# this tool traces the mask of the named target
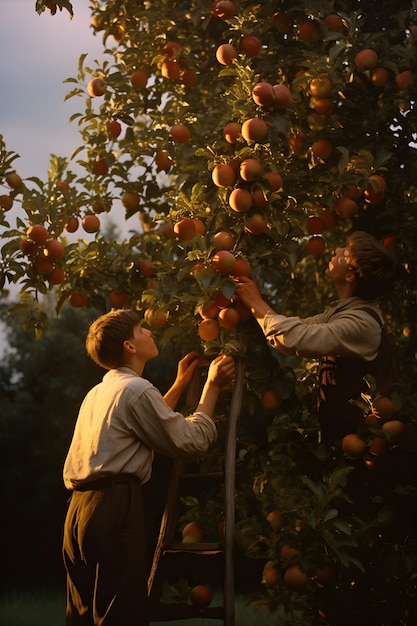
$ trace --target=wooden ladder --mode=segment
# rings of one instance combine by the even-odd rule
[[[225,443],[225,452],[224,471],[207,474],[186,472],[186,464],[178,461],[174,461],[166,502],[161,521],[159,536],[154,553],[148,581],[148,596],[150,601],[151,621],[170,621],[197,618],[207,618],[223,620],[224,626],[235,626],[234,579],[234,537],[235,515],[235,464],[237,427],[241,408],[244,373],[244,359],[236,359],[236,374],[233,389]],[[224,517],[225,525],[224,542],[181,543],[173,541],[177,531],[178,509],[181,487],[185,482],[192,481],[201,482],[223,480],[224,490]],[[180,560],[181,566],[190,569],[198,561],[210,558],[216,560],[216,567],[220,563],[223,569],[223,604],[219,606],[210,606],[202,608],[186,603],[162,603],[159,598],[160,573],[163,569],[164,562],[176,557]],[[199,378],[190,391],[195,393]]]

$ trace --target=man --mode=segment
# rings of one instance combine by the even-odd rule
[[[322,313],[308,318],[289,317],[275,313],[262,297],[256,284],[250,279],[242,276],[238,279],[236,291],[240,301],[249,308],[273,347],[284,354],[320,359],[318,408],[323,437],[330,440],[341,437],[357,428],[362,412],[351,400],[357,398],[364,387],[364,375],[372,373],[381,360],[380,350],[383,324],[383,317],[375,299],[392,286],[397,270],[397,263],[391,251],[367,232],[357,231],[349,235],[346,247],[337,248],[325,274],[332,279],[339,298],[338,303]],[[394,390],[398,380],[382,380],[385,368],[379,367],[375,375],[380,381],[384,394]],[[394,357],[385,342],[383,360],[390,365]]]
[[[147,566],[142,486],[150,477],[154,450],[163,455],[194,462],[200,458],[216,440],[216,428],[212,418],[221,388],[233,379],[235,371],[233,358],[220,355],[210,365],[199,403],[193,415],[186,417],[174,410],[199,362],[198,353],[190,353],[179,362],[176,380],[164,397],[153,385],[142,377],[145,363],[159,354],[149,329],[141,328],[139,314],[130,310],[115,310],[100,317],[91,324],[86,341],[87,352],[94,361],[108,371],[101,382],[89,391],[81,406],[63,472],[65,485],[72,493],[64,528],[63,557],[67,572],[67,605],[66,624],[72,626],[147,626],[149,619],[147,612]]]

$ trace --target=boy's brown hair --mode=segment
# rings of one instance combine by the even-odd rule
[[[398,263],[394,253],[382,243],[368,233],[363,231],[355,231],[348,236],[349,263],[356,274],[357,278],[357,287],[355,295],[367,300],[372,300],[378,298],[386,291],[391,288],[397,276],[398,268]]]
[[[124,341],[132,337],[135,328],[140,322],[140,315],[134,311],[130,310],[119,309],[110,312],[101,316],[91,323],[86,340],[86,348],[87,352],[94,362],[105,369],[114,369],[123,365],[124,361],[124,356],[123,345]]]

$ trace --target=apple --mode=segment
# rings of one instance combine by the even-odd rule
[[[5,212],[11,209],[13,205],[13,199],[10,195],[6,194],[2,194],[4,195],[0,195],[0,207]]]
[[[236,237],[232,233],[222,230],[224,231],[219,231],[215,233],[212,239],[213,246],[218,250],[232,250],[236,242]]]
[[[325,161],[329,158],[332,153],[333,149],[332,145],[327,140],[323,139],[318,139],[312,144],[310,149],[313,154],[315,158]]]
[[[273,85],[273,90],[275,95],[273,103],[273,109],[278,110],[285,109],[289,104],[292,98],[292,94],[290,90],[286,85],[282,84]]]
[[[236,181],[236,176],[235,171],[231,165],[227,164],[220,163],[215,166],[212,171],[212,179],[215,185],[219,187],[233,187]]]
[[[257,159],[253,158],[248,158],[241,162],[239,170],[239,173],[242,179],[248,182],[253,182],[259,180],[262,176],[264,172],[264,169],[261,163]]]
[[[56,285],[61,284],[64,282],[65,278],[66,277],[64,268],[60,265],[56,265],[52,270],[51,272],[47,274],[47,278],[48,282],[52,285]]]
[[[196,229],[195,224],[192,218],[184,218],[174,224],[174,232],[180,241],[186,241],[192,239],[196,234]]]
[[[140,202],[140,197],[136,192],[132,191],[126,191],[121,198],[121,202],[124,208],[129,211],[133,211],[139,208]]]
[[[370,175],[368,181],[368,185],[364,192],[364,196],[367,203],[374,205],[380,204],[384,201],[386,188],[386,184],[385,180],[382,176],[378,175]]]
[[[85,231],[85,232],[90,233],[90,234],[95,233],[99,230],[100,226],[100,221],[98,217],[94,214],[87,214],[82,220],[82,226]]]
[[[321,217],[317,216],[310,216],[307,220],[307,231],[310,235],[321,234],[326,228],[326,226]]]
[[[88,82],[87,89],[88,94],[92,97],[98,97],[104,95],[107,89],[107,85],[106,81],[102,78],[93,78]]]
[[[128,297],[126,293],[116,290],[112,290],[109,295],[109,301],[112,307],[118,309],[123,307],[126,302]]]
[[[312,79],[309,84],[310,93],[314,96],[320,98],[324,98],[329,96],[332,90],[333,84],[331,80],[326,76],[323,76]]]
[[[181,70],[180,75],[180,81],[184,86],[188,88],[192,87],[196,85],[198,80],[198,75],[195,69],[191,68],[187,68],[189,69]]]
[[[314,110],[317,115],[327,115],[331,113],[333,109],[333,101],[328,98],[323,98],[313,97],[310,102],[310,105]]]
[[[315,21],[311,20],[306,20],[299,26],[298,31],[298,36],[302,39],[309,43],[312,43],[316,41],[320,38],[321,34],[320,28],[319,24]]]
[[[335,14],[328,14],[324,19],[324,23],[325,23],[328,30],[332,32],[335,32],[342,33],[344,29],[344,23],[342,19],[339,15]]]
[[[270,585],[277,585],[279,582],[281,577],[280,570],[276,567],[269,567],[264,570],[263,575],[263,582]]]
[[[200,323],[198,327],[198,333],[200,338],[204,341],[212,341],[218,338],[220,331],[220,327],[218,322],[214,319],[203,319]]]
[[[246,189],[240,188],[232,190],[232,191],[229,197],[229,204],[232,209],[237,212],[247,212],[251,208],[253,204],[251,192]]]
[[[172,126],[169,133],[172,138],[176,143],[180,144],[187,143],[190,139],[190,132],[187,126],[181,124],[177,124]]]
[[[289,565],[284,574],[284,584],[289,588],[293,590],[300,590],[304,588],[307,584],[309,578],[308,573],[300,564]]]
[[[34,225],[29,227],[26,232],[26,237],[31,241],[39,245],[44,245],[47,239],[48,235],[48,231],[43,225],[39,224]]]
[[[390,76],[388,70],[384,67],[381,66],[371,70],[370,79],[373,85],[377,87],[381,87],[386,85],[389,81]]]
[[[246,231],[253,235],[257,235],[263,233],[267,229],[268,223],[263,214],[259,213],[253,213],[245,218],[245,222],[244,227],[245,231]]]
[[[158,310],[154,310],[151,308],[146,309],[144,314],[144,318],[148,325],[155,329],[162,328],[166,323],[168,319],[168,314],[166,311]]]
[[[290,32],[292,25],[291,19],[288,14],[284,11],[275,12],[271,18],[271,22],[274,29],[280,34],[286,34]]]
[[[179,63],[175,61],[171,60],[166,60],[168,61],[163,62],[161,66],[161,75],[165,78],[175,81],[179,81],[180,79],[181,67]]]
[[[35,258],[34,265],[35,269],[37,273],[45,276],[50,273],[53,269],[53,262],[41,253]]]
[[[264,178],[269,182],[272,191],[277,191],[281,189],[283,185],[283,181],[281,175],[276,172],[271,171],[264,174]]]
[[[241,320],[240,315],[236,308],[232,307],[228,307],[220,310],[218,317],[218,322],[221,327],[228,329],[236,328],[239,324]]]
[[[236,259],[236,262],[231,272],[230,271],[231,276],[236,277],[245,276],[249,277],[251,273],[251,267],[248,261],[242,257]]]
[[[164,46],[162,50],[165,56],[169,58],[175,58],[177,51],[181,49],[181,45],[179,42],[173,41],[167,41]]]
[[[358,210],[358,206],[355,201],[347,197],[343,197],[338,200],[334,206],[334,210],[337,215],[344,219],[350,218],[357,214]]]
[[[97,176],[105,176],[108,172],[108,166],[106,160],[103,158],[98,158],[93,161],[92,166],[93,173]]]
[[[141,259],[138,263],[138,269],[141,275],[145,278],[149,278],[153,276],[156,272],[156,271],[152,264],[150,259],[144,258],[145,259]]]
[[[216,303],[214,301],[210,300],[201,306],[198,311],[200,315],[203,319],[216,319],[218,316],[220,310]]]
[[[258,209],[264,209],[268,207],[271,203],[271,199],[270,195],[268,196],[261,187],[257,187],[251,192],[252,196],[253,206]]]
[[[262,404],[265,409],[270,410],[275,410],[279,408],[282,404],[283,400],[274,390],[270,389],[265,392],[262,398]],[[279,530],[283,527],[282,519],[281,519],[279,528],[272,528],[275,530]],[[267,518],[273,527],[272,518],[269,517],[272,516],[272,512]]]
[[[412,71],[408,70],[404,70],[397,75],[396,80],[397,85],[401,90],[405,90],[413,81],[413,75]]]
[[[192,521],[187,523],[184,527],[182,531],[182,538],[191,536],[193,541],[197,543],[201,542],[203,538],[203,529],[200,523],[196,521]]]
[[[223,135],[228,143],[232,144],[236,143],[237,139],[241,136],[242,126],[240,123],[231,121],[226,124],[223,130]]]
[[[88,300],[88,296],[84,293],[82,293],[78,291],[73,291],[69,299],[69,302],[72,307],[77,308],[81,308],[85,306]]]
[[[266,519],[269,523],[271,527],[274,532],[278,532],[283,529],[284,525],[284,521],[281,512],[276,509],[274,509],[267,514]],[[269,408],[278,408],[276,407],[266,407]]]
[[[224,274],[229,274],[233,269],[236,263],[236,259],[234,255],[230,251],[226,250],[220,250],[211,258],[211,264],[219,273]]]
[[[107,125],[108,130],[109,134],[113,139],[117,139],[121,133],[122,129],[122,127],[120,123],[116,120],[110,120]]]
[[[262,47],[260,40],[254,36],[244,36],[240,42],[240,51],[248,57],[251,58],[258,56],[261,51]]]
[[[224,295],[221,289],[217,289],[214,295],[214,302],[220,310],[221,309],[226,308],[232,305],[232,300]]]
[[[135,70],[130,76],[130,81],[132,86],[136,88],[145,88],[148,80],[148,76],[145,72],[140,70]]]
[[[255,103],[261,106],[268,106],[272,105],[275,99],[275,92],[273,87],[270,83],[264,82],[258,82],[253,88],[252,93],[252,97]]]
[[[25,255],[30,256],[34,256],[38,253],[39,249],[39,245],[37,243],[26,238],[22,238],[20,241],[19,245],[21,252]]]
[[[198,585],[193,587],[190,593],[190,598],[192,603],[200,608],[207,607],[211,604],[213,597],[213,593],[210,588],[206,585]]]
[[[235,58],[237,58],[238,54],[236,50],[233,45],[229,44],[221,44],[216,51],[216,58],[219,63],[223,65],[232,65]]]
[[[266,137],[268,132],[268,128],[266,124],[263,119],[259,118],[250,118],[243,123],[241,129],[241,133],[243,138],[248,142],[262,142]]]
[[[219,0],[214,4],[213,14],[220,18],[224,20],[229,19],[234,16],[235,12],[235,7],[234,3],[230,0]]]
[[[354,457],[362,456],[367,448],[366,443],[358,434],[354,433],[349,433],[343,437],[341,444],[342,446],[342,450],[347,454]]]
[[[5,179],[7,184],[13,189],[18,189],[22,184],[22,179],[19,174],[15,172],[11,172],[7,174],[6,173]]]
[[[306,244],[306,249],[309,254],[313,256],[320,256],[324,252],[325,248],[325,242],[323,238],[319,235],[314,235],[309,238]]]
[[[45,242],[44,251],[44,255],[48,257],[50,260],[55,261],[59,260],[64,254],[65,248],[61,241],[54,239],[50,239]]]
[[[161,150],[156,154],[155,159],[155,163],[157,167],[157,171],[164,171],[168,172],[171,167],[173,164],[173,162],[167,150]]]
[[[360,51],[356,54],[354,59],[356,66],[359,71],[364,71],[374,69],[378,64],[378,56],[374,49],[367,48]]]

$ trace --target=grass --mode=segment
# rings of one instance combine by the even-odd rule
[[[0,624],[7,626],[65,626],[65,592],[60,592],[48,590],[28,592],[12,592],[0,597]]]
[[[0,597],[0,624],[6,626],[65,626],[65,591],[44,590],[33,592],[13,592]],[[268,626],[272,624],[273,615],[264,610],[259,609],[253,605],[246,605],[243,597],[237,597],[236,602],[236,626]],[[224,623],[220,620],[206,619],[190,619],[165,622],[153,622],[152,626],[192,626],[220,626]],[[217,604],[217,598],[214,598],[213,604]]]

